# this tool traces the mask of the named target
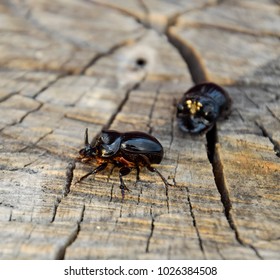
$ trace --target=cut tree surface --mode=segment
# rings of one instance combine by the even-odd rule
[[[279,5],[274,1],[216,1],[212,0],[190,1],[135,0],[131,1],[89,0],[56,0],[51,2],[44,0],[7,0],[0,4],[0,153],[1,178],[0,191],[0,259],[280,259],[280,158],[280,92]],[[80,181],[81,177],[90,172],[97,164],[86,164],[76,161],[79,151],[83,146],[84,130],[88,128],[90,138],[94,138],[103,128],[124,131],[140,130],[154,135],[162,143],[165,153],[162,163],[156,166],[170,184],[166,189],[158,175],[142,168],[138,182],[135,170],[123,178],[129,190],[123,200],[119,186],[119,169],[109,165],[104,171]],[[177,128],[175,103],[190,86],[207,79],[225,86],[234,102],[230,118],[218,123],[207,135],[196,136],[185,135]]]

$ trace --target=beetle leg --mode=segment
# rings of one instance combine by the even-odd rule
[[[157,173],[160,177],[164,183],[166,187],[171,186],[172,186],[172,185],[168,183],[168,182],[162,174],[155,168],[149,165],[146,166],[149,171]]]
[[[140,169],[138,165],[136,165],[136,169],[137,173],[136,176],[136,180],[140,180],[140,175],[139,177],[140,171]]]
[[[107,167],[108,163],[107,162],[103,162],[103,163],[95,168],[95,169],[81,177],[78,181],[79,182],[80,182],[89,176],[97,173],[103,170]]]
[[[172,185],[168,183],[164,176],[154,167],[152,167],[150,162],[148,158],[148,157],[142,155],[142,157],[144,161],[146,164],[146,166],[149,171],[157,173],[160,177],[165,185],[166,188],[168,188],[168,186],[172,186]]]
[[[127,191],[129,191],[129,190],[126,186],[124,182],[122,177],[127,175],[131,172],[131,168],[127,167],[122,167],[119,171],[120,187],[122,195],[122,198],[124,198],[125,192],[124,193],[125,189]]]

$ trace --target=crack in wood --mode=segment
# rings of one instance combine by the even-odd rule
[[[147,253],[151,252],[149,251],[150,249],[150,245],[151,239],[153,235],[155,227],[155,218],[153,214],[152,207],[151,205],[150,212],[151,220],[150,233],[147,240],[145,252]]]
[[[277,157],[280,157],[280,146],[277,142],[277,141],[274,140],[272,136],[267,130],[260,122],[256,121],[255,124],[258,126],[262,133],[264,137],[268,138],[271,143],[272,143],[274,152]]]
[[[212,28],[216,30],[222,30],[227,31],[232,33],[236,33],[254,36],[257,37],[262,36],[279,38],[279,35],[275,34],[276,33],[262,32],[258,31],[258,33],[248,30],[237,29],[234,23],[231,27],[227,26],[224,26],[207,23],[197,23],[199,22],[191,23],[189,21],[188,26],[190,28],[206,28],[210,29]],[[207,3],[199,7],[176,13],[168,18],[168,23],[166,29],[167,30],[169,26],[173,26],[177,24],[179,17],[184,15],[185,14],[196,11],[200,11],[208,8],[215,7],[219,6],[224,4],[228,0],[216,0],[216,3]],[[227,18],[232,21],[233,20],[232,16]],[[226,18],[226,16],[224,13],[223,17]],[[230,4],[229,7],[230,9]]]
[[[36,99],[37,101],[37,97],[46,90],[57,82],[61,79],[67,77],[67,76],[71,76],[73,74],[67,73],[62,73],[56,77],[57,78],[51,81],[37,92],[34,96],[33,94],[33,99]]]
[[[113,198],[113,196],[114,184],[111,185],[110,195],[109,202],[112,202]]]
[[[138,0],[139,5],[142,9],[145,15],[144,19],[141,22],[145,28],[152,28],[150,20],[150,12],[144,0]]]
[[[79,74],[82,75],[86,74],[86,71],[92,66],[99,60],[105,57],[113,54],[118,50],[123,47],[131,43],[131,40],[126,40],[124,41],[119,43],[113,46],[106,51],[101,53],[99,53],[92,58],[82,69]],[[134,40],[137,41],[137,39]]]
[[[1,103],[7,100],[13,96],[18,94],[21,92],[19,91],[13,91],[15,92],[11,92],[5,96],[1,98],[0,99],[0,103]]]
[[[57,211],[57,209],[60,203],[62,198],[60,197],[56,197],[55,201],[54,202],[52,217],[50,223],[53,223],[55,220],[56,215]]]
[[[148,129],[148,133],[151,134],[152,134],[153,126],[152,128],[151,122],[155,106],[157,102],[158,98],[160,92],[161,84],[160,84],[157,89],[156,92],[156,94],[152,104],[150,112],[148,116],[148,125],[147,123]]]
[[[28,6],[28,3],[23,3],[27,1],[21,1],[17,2],[17,4],[12,3],[12,1],[7,1],[10,8],[14,11],[16,15],[21,17],[32,27],[37,30],[44,36],[45,36],[49,39],[53,39],[58,41],[62,43],[67,43],[70,45],[74,46],[75,49],[78,49],[82,47],[88,47],[88,43],[78,41],[75,37],[69,36],[63,33],[57,28],[50,28],[47,26],[41,23],[40,22],[37,18],[33,16],[32,9]]]
[[[33,164],[39,160],[41,156],[44,156],[46,152],[45,151],[43,152],[42,153],[38,155],[38,158],[34,160],[29,162],[30,163],[24,164],[23,168],[25,168]]]
[[[107,124],[103,126],[103,129],[109,129],[112,124],[116,118],[118,114],[122,111],[122,109],[129,99],[130,93],[135,90],[137,90],[146,79],[146,74],[141,80],[137,82],[127,90],[123,99],[117,108],[114,114],[113,113]]]
[[[273,117],[274,118],[279,122],[280,122],[280,118],[277,116],[275,114],[269,107],[267,103],[267,106],[266,106],[268,110],[271,114]],[[280,98],[277,96],[275,100],[276,101]]]
[[[226,259],[220,251],[218,244],[217,243],[215,244],[216,246],[215,245],[217,252],[223,261],[224,260]]]
[[[189,206],[190,212],[191,218],[192,216],[193,225],[195,229],[199,243],[199,245],[200,249],[203,254],[205,258],[206,259],[207,259],[205,253],[203,245],[203,241],[200,235],[200,234],[197,224],[195,216],[192,205],[190,197],[190,192],[188,187],[185,187],[187,194],[187,198]]]
[[[217,129],[216,125],[206,134],[207,144],[207,149],[209,162],[212,164],[212,168],[214,176],[216,186],[220,194],[222,203],[224,208],[224,213],[230,227],[233,231],[236,239],[239,244],[245,247],[251,248],[259,259],[263,259],[255,247],[242,239],[239,232],[236,224],[235,223],[234,218],[231,211],[232,209],[232,205],[228,189],[226,185],[224,172],[223,169],[223,165],[221,160],[219,151],[217,147],[218,143]]]
[[[76,161],[74,160],[70,162],[69,162],[66,169],[66,180],[65,185],[62,192],[63,197],[66,197],[70,192],[70,188],[73,180],[73,176],[74,170],[76,166]]]
[[[25,118],[31,114],[32,113],[39,111],[43,105],[44,104],[40,102],[40,103],[37,108],[34,109],[29,111],[24,115],[20,118],[20,120],[15,124],[19,124],[23,122]]]
[[[189,23],[188,26],[190,28],[200,29],[207,30],[212,30],[210,29],[224,31],[230,33],[235,33],[240,34],[249,35],[256,38],[261,37],[274,38],[279,39],[279,35],[276,34],[272,32],[272,33],[267,32],[263,31],[263,32],[260,31],[256,32],[248,30],[242,29],[238,29],[234,23],[232,23],[232,27],[226,26],[222,26],[214,24],[206,23],[199,23],[195,22],[197,23]],[[228,19],[233,20],[232,18],[228,18]],[[226,18],[225,15],[224,18]],[[238,23],[237,20],[236,23]]]
[[[177,50],[181,56],[182,58],[186,63],[194,83],[199,83],[207,81],[208,79],[205,67],[203,65],[201,57],[199,53],[190,45],[185,41],[184,41],[174,33],[171,30],[172,26],[168,26],[165,35],[167,36],[168,40]]]
[[[82,0],[85,2],[91,3],[95,5],[99,5],[99,6],[115,10],[126,16],[128,16],[132,18],[138,23],[142,24],[145,28],[149,29],[151,27],[147,24],[146,19],[147,18],[142,18],[138,16],[134,13],[127,10],[123,9],[120,7],[107,3],[103,3],[98,1],[92,0]],[[144,7],[147,5],[141,5],[140,0],[139,1],[139,3],[145,13],[146,12]]]
[[[191,12],[198,11],[205,9],[209,7],[211,7],[219,5],[218,1],[217,3],[207,3],[203,4],[199,7],[192,8],[186,9],[186,10],[175,13],[173,15],[169,16],[167,20],[167,24],[165,28],[165,34],[169,28],[173,26],[177,25],[178,19],[179,21],[179,17]]]
[[[41,103],[37,106],[38,107],[34,109],[26,112],[19,120],[11,123],[7,125],[0,129],[0,132],[5,129],[5,128],[14,126],[23,122],[25,118],[31,114],[32,113],[39,111],[43,105],[44,104],[38,101],[37,102]],[[1,102],[2,102],[15,95],[19,94],[19,92],[14,92],[16,93],[11,94],[6,98],[0,101]]]
[[[194,228],[195,228],[196,233],[199,244],[200,249],[204,256],[206,259],[206,257],[203,245],[203,241],[200,235],[200,233],[197,224],[195,216],[192,205],[190,196],[190,192],[188,187],[183,188],[186,190],[187,194],[187,199],[189,207],[190,215],[192,219]],[[174,179],[173,177],[174,186],[177,187],[176,178],[175,180],[178,166],[178,164],[176,165]],[[179,162],[179,158],[180,154],[178,154],[177,159],[177,164],[178,162]]]
[[[65,255],[67,248],[71,246],[77,239],[79,235],[81,228],[81,223],[83,222],[86,206],[85,208],[85,204],[83,204],[81,214],[79,221],[77,221],[77,225],[75,229],[71,235],[70,236],[68,241],[65,245],[60,247],[57,254],[56,255],[55,259],[59,260],[63,260],[65,259]]]
[[[46,137],[54,132],[54,129],[52,129],[52,130],[46,133],[42,136],[34,143],[30,145],[28,145],[23,148],[18,150],[17,152],[23,152],[27,149],[32,147],[36,147],[38,143]],[[46,149],[42,149],[44,148],[38,147],[41,149],[45,151],[46,152],[50,152]]]
[[[137,197],[137,201],[136,205],[139,205],[140,203],[140,199],[143,192],[143,189],[142,184],[140,184],[140,188],[139,193]],[[135,185],[136,187],[137,183],[137,181]]]
[[[200,55],[189,45],[184,41],[170,31],[170,30],[177,22],[178,17],[187,11],[181,13],[177,13],[167,19],[167,25],[164,29],[164,33],[170,43],[179,53],[183,59],[186,63],[193,79],[195,83],[203,82],[208,80],[206,70],[201,61]],[[145,17],[143,18],[138,17],[135,13],[130,12],[119,7],[105,3],[101,3],[97,1],[91,0],[83,0],[88,2],[115,10],[120,12],[135,19],[147,29],[152,29],[158,32],[149,22],[149,15],[150,13],[148,8],[143,0],[138,0],[140,1],[145,13]],[[210,5],[208,4],[202,6],[202,8],[208,7]]]
[[[170,202],[169,193],[168,185],[165,185],[165,190],[166,200],[167,212],[170,213],[170,205],[169,200]]]

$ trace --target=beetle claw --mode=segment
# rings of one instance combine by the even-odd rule
[[[123,191],[127,191],[130,192],[130,188],[129,190],[125,185],[120,185],[120,189]]]
[[[129,190],[125,185],[120,185],[120,187],[122,195],[122,199],[126,198],[125,197],[125,191],[126,191],[130,192],[130,188]]]

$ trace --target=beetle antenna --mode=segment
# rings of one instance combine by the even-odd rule
[[[85,145],[86,146],[90,145],[89,144],[88,137],[88,128],[86,128],[85,133],[84,139]]]

